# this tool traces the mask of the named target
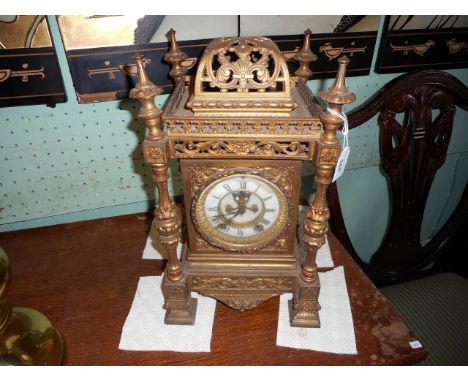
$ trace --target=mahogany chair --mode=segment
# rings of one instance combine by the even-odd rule
[[[468,186],[466,185],[460,201],[449,219],[427,244],[421,244],[420,235],[425,207],[434,177],[445,161],[450,140],[456,106],[468,111],[468,88],[457,79],[447,73],[431,70],[402,75],[387,84],[362,105],[348,114],[349,129],[357,128],[377,114],[380,133],[380,166],[387,179],[390,204],[390,218],[381,244],[368,263],[363,261],[355,250],[348,235],[341,211],[336,182],[330,185],[328,195],[330,211],[330,228],[366,273],[387,297],[422,341],[431,354],[423,364],[446,365],[463,364],[468,365],[468,280],[452,272],[438,272],[455,267],[458,273],[467,276],[468,236]],[[403,122],[399,122],[397,116],[400,112],[404,115]]]

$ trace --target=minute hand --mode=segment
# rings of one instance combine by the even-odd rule
[[[223,214],[219,214],[210,216],[210,218],[217,218],[226,217],[226,216],[238,213],[238,208],[234,208],[236,209],[231,210],[231,212]]]
[[[239,216],[240,211],[238,211],[240,210],[236,211],[234,215],[235,216],[230,217],[232,218],[227,219],[227,223],[230,223],[238,214]],[[223,216],[229,215],[235,212],[230,212],[232,213],[228,214],[227,214]]]

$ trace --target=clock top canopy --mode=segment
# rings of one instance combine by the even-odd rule
[[[286,62],[278,47],[271,39],[264,37],[224,37],[214,39],[207,47],[199,63],[193,85],[193,92],[186,105],[197,116],[207,116],[224,114],[244,116],[265,115],[275,115],[288,116],[297,106],[291,93],[294,79],[290,76]]]

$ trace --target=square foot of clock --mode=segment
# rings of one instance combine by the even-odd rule
[[[178,282],[169,281],[165,275],[162,282],[162,290],[165,300],[164,306],[163,307],[166,311],[164,322],[171,325],[193,325],[195,321],[197,306],[197,299],[191,297],[191,294],[186,285],[186,280],[184,279]]]
[[[290,327],[295,327],[320,328],[320,321],[319,317],[318,312],[309,312],[294,310],[293,307],[293,300],[288,301],[288,305],[290,317]]]
[[[197,308],[197,304],[198,300],[194,298],[190,298],[189,306],[183,309],[179,309],[171,308],[173,309],[166,308],[166,312],[165,316],[164,323],[170,325],[193,325],[195,322]]]
[[[300,285],[297,294],[288,303],[290,319],[290,325],[293,327],[299,327],[320,328],[320,319],[319,314],[320,306],[318,302],[318,298],[320,290],[320,284],[317,276],[316,282],[312,283],[309,285],[300,280]]]

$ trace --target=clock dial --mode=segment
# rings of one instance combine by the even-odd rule
[[[202,191],[195,203],[195,220],[199,233],[210,243],[225,249],[246,251],[266,246],[282,232],[287,222],[288,214],[288,203],[283,193],[275,184],[259,176],[246,174],[235,174],[218,179]]]

